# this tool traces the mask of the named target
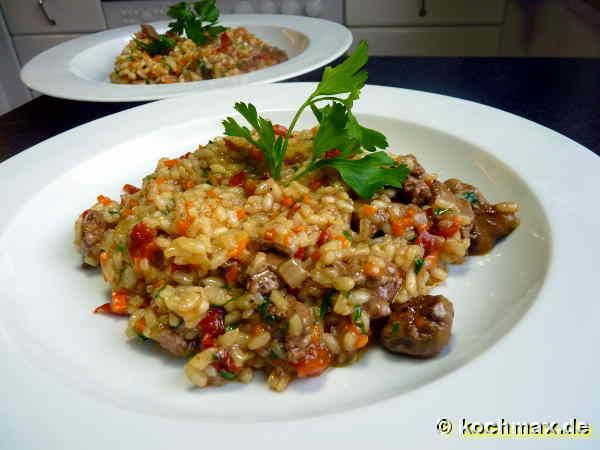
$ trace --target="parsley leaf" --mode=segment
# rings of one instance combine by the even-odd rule
[[[161,34],[158,39],[154,39],[149,43],[144,43],[143,41],[136,39],[135,40],[137,47],[146,52],[151,56],[159,54],[166,54],[175,47],[175,41]]]
[[[391,335],[393,336],[397,335],[400,329],[400,325],[399,322],[395,321],[392,324],[391,331]]]
[[[176,34],[181,35],[185,32],[188,38],[195,42],[198,45],[203,45],[208,43],[216,36],[227,29],[216,24],[219,18],[219,11],[216,5],[216,0],[201,0],[193,3],[181,2],[171,5],[167,11],[167,15],[176,21],[169,23],[169,31]]]
[[[273,323],[277,322],[278,318],[274,315],[269,312],[269,307],[270,307],[272,303],[270,299],[264,299],[264,300],[257,308],[260,315],[263,319],[264,320],[269,323]]]
[[[220,373],[221,377],[225,379],[230,381],[235,380],[236,376],[235,374],[226,370],[220,370],[219,375]]]
[[[345,238],[349,241],[352,241],[352,235],[350,231],[346,230],[345,229],[342,233]]]
[[[327,313],[331,310],[332,306],[332,302],[333,292],[332,290],[328,290],[323,298],[321,302],[319,315],[321,320],[324,318]]]
[[[362,320],[362,310],[360,305],[356,305],[354,311],[353,318],[353,322],[359,327],[363,334],[367,331],[365,331],[365,326]]]
[[[367,155],[359,159],[350,159],[336,158],[321,160],[315,164],[315,168],[330,167],[335,168],[340,174],[343,180],[362,198],[371,198],[376,191],[386,186],[401,187],[411,170],[405,164],[399,164],[382,151],[378,151]]]
[[[424,264],[424,259],[422,258],[417,258],[414,260],[415,270],[415,274],[418,274],[422,268]]]
[[[479,202],[478,198],[475,192],[470,191],[468,192],[464,192],[462,196],[463,196],[463,198],[470,202],[472,204],[480,203]]]
[[[285,151],[283,143],[283,137],[275,134],[272,122],[259,116],[254,105],[238,102],[234,105],[234,109],[238,111],[254,129],[258,135],[257,140],[253,137],[251,131],[247,128],[238,124],[232,117],[228,117],[222,122],[226,136],[241,137],[255,146],[262,152],[270,172],[274,179],[279,180],[281,176],[281,170]]]
[[[451,208],[447,208],[443,209],[439,208],[436,208],[434,211],[434,215],[438,216],[442,215],[451,210]]]

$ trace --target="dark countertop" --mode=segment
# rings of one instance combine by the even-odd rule
[[[544,58],[534,59],[500,58],[433,58],[411,57],[372,57],[368,63],[369,83],[413,89],[448,95],[489,105],[530,119],[565,135],[600,155],[600,59],[562,59]],[[136,103],[101,103],[79,102],[42,96],[0,117],[0,162],[39,142],[84,123],[140,104]],[[319,81],[321,74],[320,69],[290,81]]]

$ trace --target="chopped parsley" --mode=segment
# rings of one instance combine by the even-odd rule
[[[125,248],[124,246],[120,244],[116,244],[116,248],[119,252],[123,253],[125,252]]]
[[[186,36],[198,45],[203,45],[208,43],[221,33],[227,29],[217,24],[220,13],[216,5],[216,0],[201,0],[193,3],[181,2],[177,3],[169,7],[166,14],[175,21],[169,23],[169,32],[181,35],[185,32]]]
[[[349,230],[344,230],[342,233],[345,238],[349,241],[352,241],[352,235]]]
[[[165,284],[156,291],[153,296],[155,299],[159,298],[162,292],[167,286],[167,284]]]
[[[270,299],[264,299],[264,300],[257,308],[261,317],[267,322],[270,323],[274,323],[278,320],[277,317],[269,312],[269,309],[272,303]]]
[[[354,309],[353,320],[354,323],[360,328],[362,333],[366,333],[364,324],[362,320],[362,310],[360,305],[356,305]]]
[[[332,290],[328,290],[323,298],[321,302],[319,316],[321,320],[322,320],[327,313],[331,310],[332,306],[332,302],[333,292]]]
[[[143,341],[145,342],[151,340],[151,339],[147,337],[140,333],[137,333],[138,338],[139,338]]]
[[[281,358],[273,349],[271,349],[269,354],[269,358],[274,360],[278,359],[282,359]]]
[[[434,211],[434,215],[439,216],[444,214],[451,210],[451,208],[447,208],[443,209],[439,208],[436,208]]]
[[[470,191],[462,193],[463,198],[470,202],[472,204],[480,203],[475,192]]]
[[[416,258],[414,262],[415,268],[415,274],[418,274],[422,268],[424,264],[424,259],[422,258]]]
[[[148,44],[135,38],[135,42],[138,48],[146,52],[151,56],[162,54],[166,54],[170,52],[175,46],[175,41],[169,38],[164,35],[160,35],[157,39],[153,39]]]
[[[237,376],[233,373],[226,370],[220,370],[219,375],[220,373],[221,377],[227,380],[231,381],[235,379],[236,377]]]
[[[225,327],[225,332],[228,332],[233,330],[239,328],[239,323],[234,323],[236,324],[230,324]]]
[[[392,324],[391,330],[391,334],[392,336],[396,336],[398,333],[400,329],[400,325],[399,322],[395,321]]]

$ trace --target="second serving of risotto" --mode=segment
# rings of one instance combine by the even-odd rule
[[[361,69],[366,61],[366,46],[362,46],[345,64],[329,70],[304,107],[312,106],[321,126],[299,132],[271,123],[255,114],[252,105],[235,106],[253,126],[253,132],[241,127],[235,132],[233,119],[228,119],[225,137],[219,137],[176,159],[160,159],[154,172],[145,177],[139,187],[126,183],[119,201],[100,195],[95,204],[80,215],[76,223],[76,241],[86,266],[99,267],[113,294],[109,302],[97,308],[96,312],[128,316],[127,334],[130,338],[153,341],[174,356],[187,358],[184,369],[189,380],[198,387],[221,385],[230,381],[250,382],[256,371],[264,371],[271,389],[282,392],[293,379],[321,375],[327,368],[351,364],[378,341],[389,351],[424,358],[438,354],[449,341],[454,313],[452,302],[440,295],[429,295],[432,288],[446,279],[448,264],[461,264],[468,255],[485,253],[518,225],[515,203],[490,204],[477,188],[457,179],[442,180],[425,170],[413,155],[397,156],[381,151],[361,156],[356,141],[365,148],[386,146],[385,137],[358,124],[351,111],[352,90],[365,84]],[[331,80],[349,76],[359,83],[348,88],[344,106],[345,121],[330,120],[338,107],[334,104],[319,109],[315,105]],[[324,152],[333,133],[355,129],[346,135],[359,141],[337,139],[339,145]],[[375,176],[388,179],[370,195],[363,189]],[[358,161],[361,165],[362,186],[357,186],[349,168]],[[391,162],[370,167],[369,158],[380,153]],[[272,160],[280,154],[279,168]],[[356,59],[364,52],[364,63]]]

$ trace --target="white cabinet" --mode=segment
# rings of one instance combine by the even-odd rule
[[[78,34],[54,34],[52,35],[29,35],[15,36],[13,39],[14,45],[21,65],[25,65],[30,59],[48,49],[61,43],[75,38],[79,36]]]
[[[3,10],[11,35],[28,34],[61,33],[92,32],[105,29],[106,25],[100,2],[96,0],[43,0],[40,5],[40,0],[0,0],[0,5]]]
[[[392,1],[387,0],[346,0],[346,24],[350,26],[391,26],[408,25],[412,26],[429,25],[494,24],[499,24],[503,21],[505,5],[505,0],[399,0]]]

